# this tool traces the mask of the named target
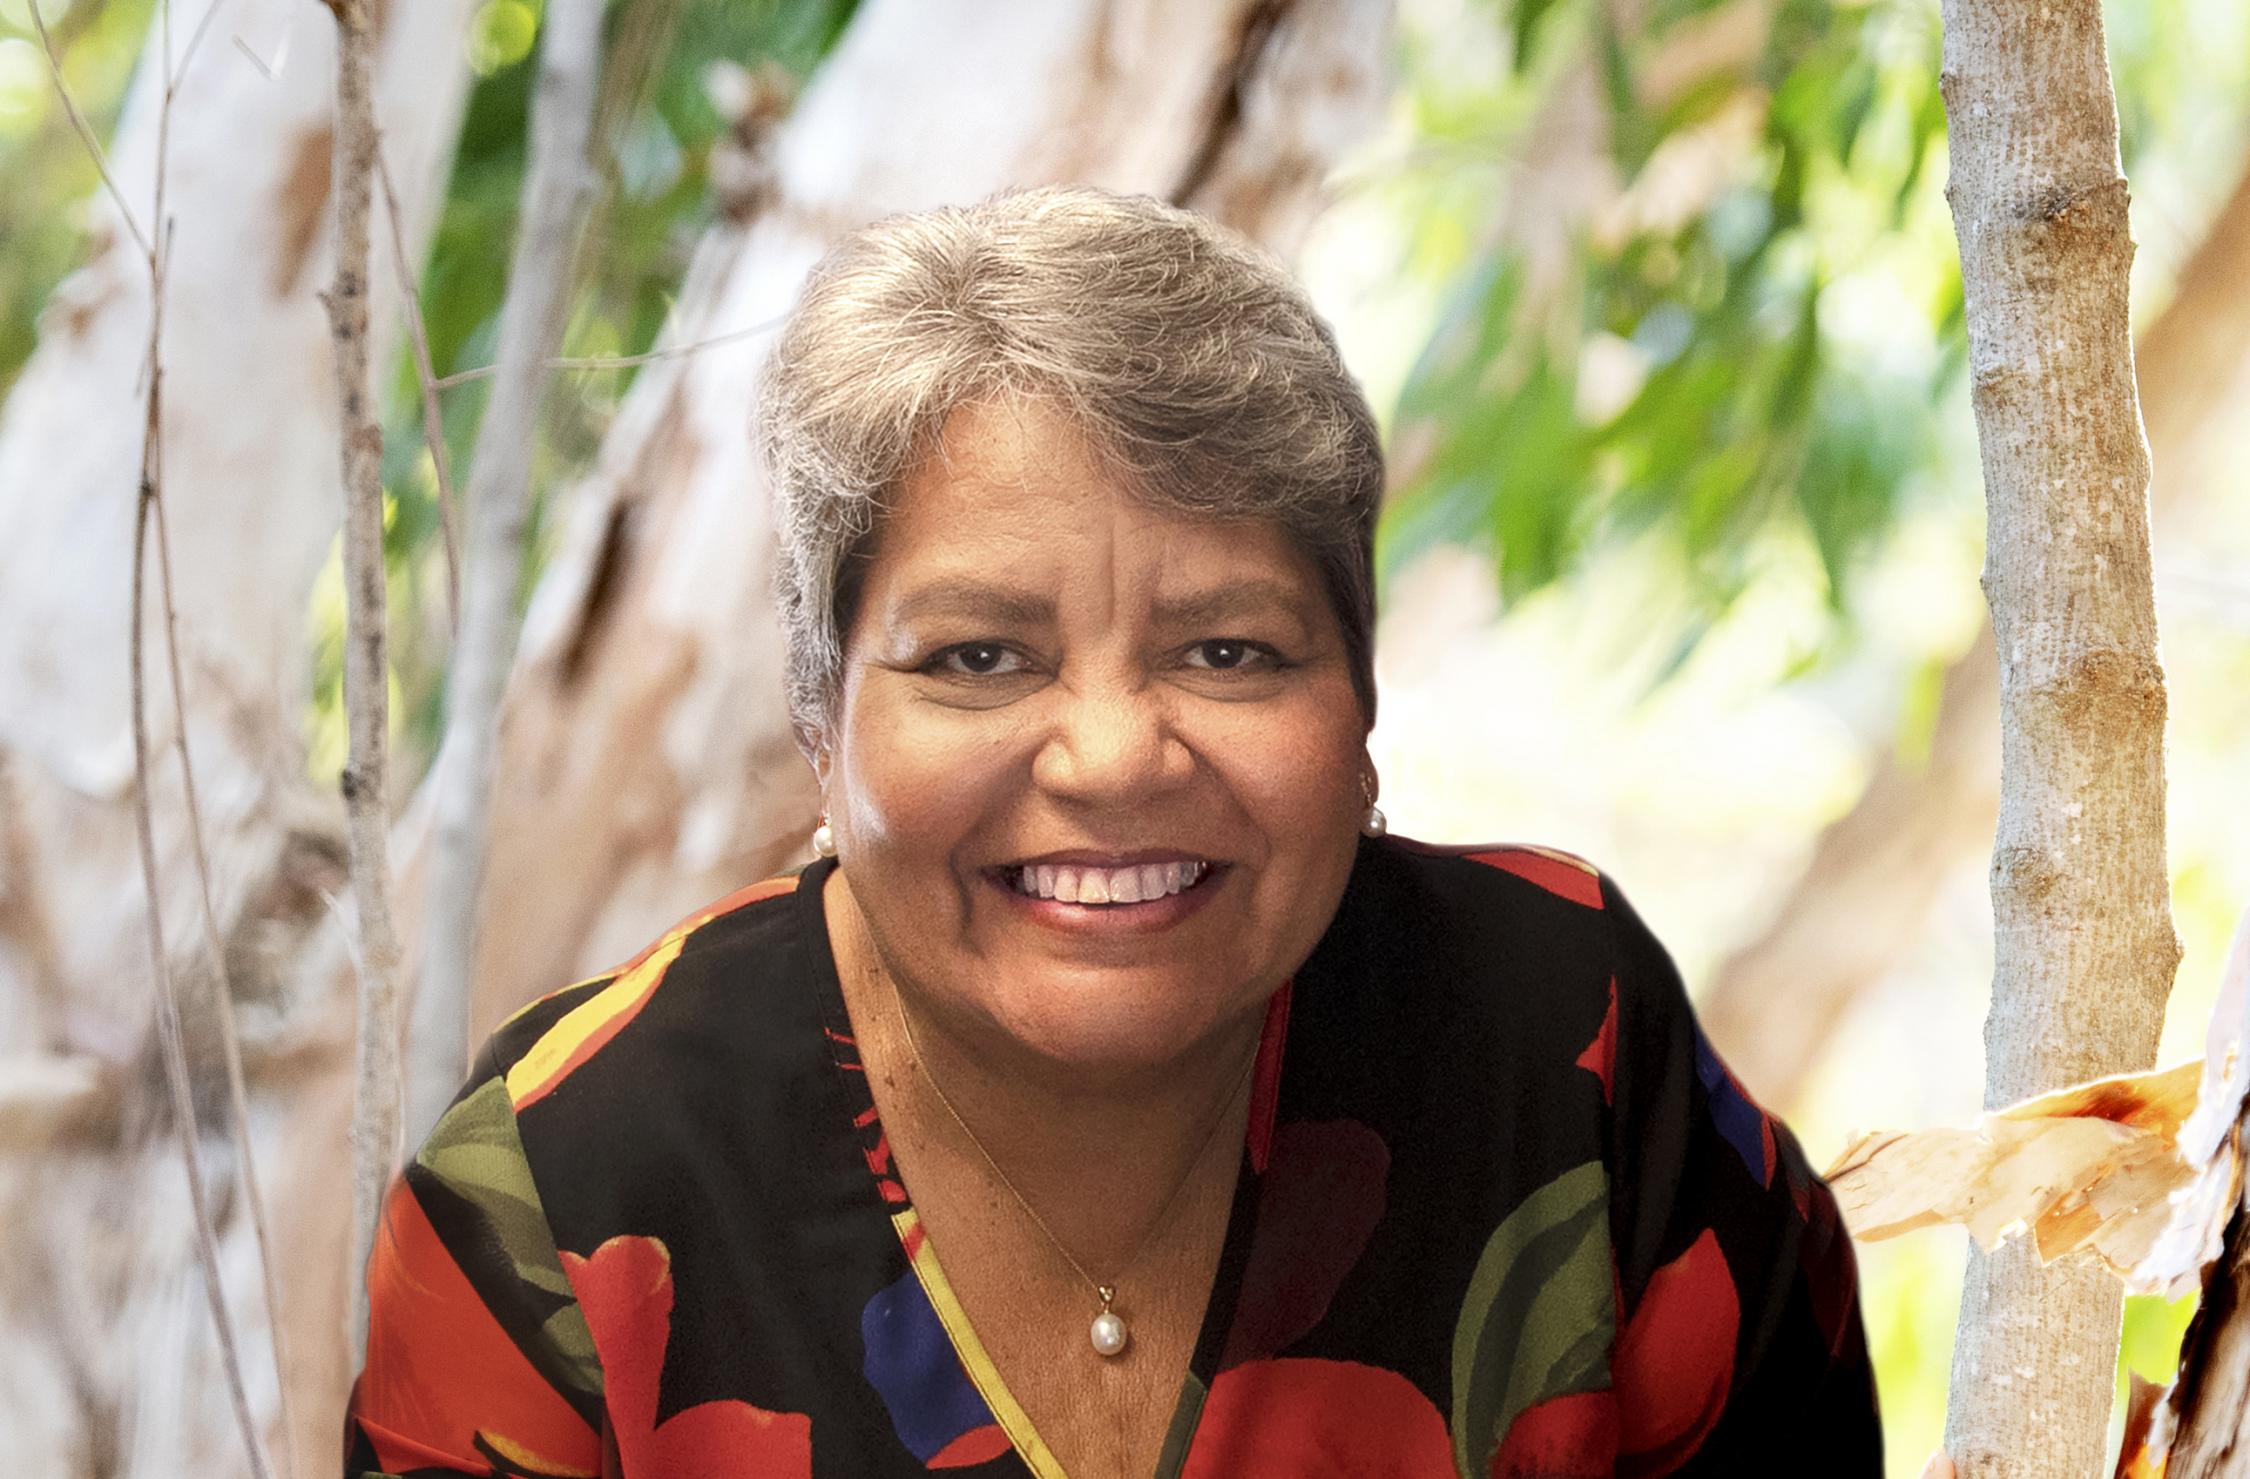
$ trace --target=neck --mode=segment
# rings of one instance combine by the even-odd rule
[[[943,1154],[923,1161],[924,1174],[991,1164],[1093,1277],[1120,1277],[1185,1184],[1222,1175],[1231,1186],[1251,1097],[1248,1081],[1263,1022],[1255,1017],[1232,1025],[1159,1067],[1102,1073],[1052,1062],[970,1013],[900,982],[882,959],[840,871],[824,888],[830,939],[864,1064],[890,1091],[886,1121],[905,1113],[911,1138]]]

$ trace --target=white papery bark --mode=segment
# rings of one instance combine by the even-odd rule
[[[2153,604],[2148,519],[2149,462],[2135,391],[2127,296],[2132,247],[2099,0],[2050,0],[2035,12],[2005,0],[1945,0],[1943,81],[1953,173],[1947,190],[1960,240],[1973,391],[1989,511],[1985,579],[2000,666],[2002,788],[1992,873],[1997,962],[1987,1031],[1987,1107],[2152,1063],[2179,951],[2169,915],[2163,756],[2166,699]],[[2022,1241],[1991,1257],[1972,1252],[1953,1364],[1947,1442],[1966,1479],[2085,1479],[2100,1470],[2118,1340],[2120,1293],[2106,1270],[2064,1262],[2043,1270]]]
[[[192,1232],[156,1068],[143,902],[135,859],[126,652],[131,537],[149,301],[146,268],[106,200],[95,200],[96,250],[49,305],[41,343],[0,412],[0,962],[0,1329],[0,1423],[17,1473],[230,1473],[239,1466],[195,1271]],[[167,286],[165,476],[189,721],[220,922],[247,1032],[255,1142],[270,1152],[293,1114],[302,1060],[337,1023],[293,988],[296,957],[340,880],[340,809],[306,784],[301,743],[308,594],[338,526],[336,437],[326,319],[315,295],[328,276],[326,209],[333,79],[331,18],[303,0],[228,0],[185,73],[171,119],[168,211],[177,224]],[[390,4],[377,58],[377,102],[414,242],[428,238],[467,89],[459,51],[471,0]],[[175,770],[161,752],[174,733],[155,610],[149,612],[156,825],[169,952],[185,995],[208,1171],[222,1187],[233,1169],[207,1006],[212,981]],[[275,1391],[246,1216],[222,1199],[224,1258],[254,1394],[271,1414]],[[161,68],[146,58],[110,150],[116,176],[147,226]],[[395,295],[376,285],[377,363],[394,341]],[[182,49],[208,9],[203,0],[175,0],[174,35]],[[323,1431],[298,1435],[298,1453],[322,1461],[335,1447],[332,1413]],[[337,1364],[301,1338],[292,1353],[312,1368]],[[313,1290],[339,1329],[341,1274],[334,1290]]]

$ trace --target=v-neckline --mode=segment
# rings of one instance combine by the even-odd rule
[[[794,899],[809,962],[820,983],[823,1035],[856,1150],[868,1174],[869,1211],[884,1217],[946,1334],[954,1354],[1033,1479],[1069,1479],[992,1360],[953,1290],[895,1167],[850,1016],[828,932],[823,889],[836,864],[824,858],[802,870]],[[1259,1192],[1277,1116],[1292,984],[1286,981],[1270,999],[1252,1072],[1251,1104],[1220,1256],[1153,1479],[1176,1479],[1184,1465],[1234,1317],[1257,1221]]]

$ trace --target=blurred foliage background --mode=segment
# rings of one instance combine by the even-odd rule
[[[1982,493],[1966,396],[1959,269],[1946,205],[1937,0],[1401,0],[1392,122],[1341,171],[1301,267],[1388,423],[1395,485],[1382,533],[1384,718],[1375,745],[1395,826],[1436,840],[1526,836],[1589,853],[1626,879],[1695,984],[1752,927],[1886,750],[1911,756],[1934,720],[1938,679],[1978,628]],[[804,76],[850,20],[853,0],[613,0],[600,126],[611,160],[565,353],[630,357],[652,347],[714,200],[728,142],[721,101],[763,62]],[[2250,518],[2217,486],[2187,489],[2159,533],[2160,602],[2173,695],[2173,848],[2179,927],[2189,950],[2167,1033],[2168,1060],[2196,1050],[2226,932],[2250,891],[2250,851],[2230,823],[2250,799],[2237,745],[2250,689]],[[2244,164],[2250,18],[2237,0],[2117,0],[2106,9],[2138,242],[2134,310],[2146,322]],[[1783,1105],[1819,1165],[1852,1128],[1966,1117],[1977,1105],[1990,948],[1981,859],[1947,859],[1942,915],[1863,1005],[1804,1103]],[[485,0],[467,45],[476,82],[421,295],[437,375],[458,376],[490,363],[525,154],[524,125],[540,11],[534,0]],[[96,178],[55,101],[21,0],[0,0],[0,396],[30,353],[47,296],[87,249],[82,213]],[[439,735],[449,626],[437,491],[410,359],[390,366],[386,461],[402,794]],[[1861,1252],[1895,1474],[1913,1475],[1939,1434],[1962,1252],[1954,1233],[1928,1233]],[[111,128],[151,13],[151,0],[46,5],[70,86],[99,133]],[[629,367],[565,373],[549,405],[538,485],[551,501],[587,466],[633,372]],[[317,673],[303,710],[314,770],[332,776],[341,762],[341,587],[330,577],[306,613]],[[2168,1373],[2187,1308],[2132,1302],[2121,1368]],[[444,439],[453,468],[465,471],[484,399],[473,378],[443,391]]]

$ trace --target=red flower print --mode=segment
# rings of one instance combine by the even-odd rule
[[[667,1248],[651,1237],[618,1236],[602,1244],[589,1259],[565,1251],[560,1257],[590,1330],[604,1374],[605,1395],[621,1462],[633,1479],[811,1479],[810,1419],[806,1415],[771,1412],[739,1400],[710,1401],[679,1412],[660,1424],[656,1422],[660,1380],[669,1339],[674,1293]]]
[[[1519,1413],[1492,1460],[1492,1479],[1610,1479],[1616,1471],[1619,1440],[1619,1417],[1616,1396],[1611,1390],[1601,1390],[1552,1396]]]
[[[1336,1292],[1359,1260],[1386,1210],[1390,1154],[1377,1132],[1353,1119],[1283,1124],[1271,1141],[1271,1171],[1262,1179],[1256,1232],[1221,1363],[1221,1369],[1277,1354],[1312,1331],[1326,1315]]]
[[[1451,1443],[1442,1416],[1428,1397],[1400,1373],[1350,1362],[1313,1359],[1279,1359],[1250,1362],[1219,1373],[1206,1399],[1196,1434],[1179,1479],[1236,1479],[1255,1474],[1288,1474],[1294,1479],[1448,1479],[1454,1473]]]
[[[389,1195],[369,1273],[370,1343],[366,1365],[353,1394],[351,1414],[386,1469],[450,1468],[472,1473],[491,1471],[484,1449],[503,1454],[528,1472],[589,1475],[599,1463],[599,1436],[540,1375],[498,1324],[432,1226],[409,1182],[400,1179]]]
[[[1613,1103],[1618,1017],[1617,986],[1613,977],[1609,984],[1607,1011],[1595,1037],[1575,1061],[1576,1066],[1594,1073],[1600,1081],[1605,1103]]]
[[[1856,1264],[1849,1236],[1843,1228],[1834,1198],[1825,1186],[1807,1183],[1801,1189],[1793,1182],[1806,1223],[1801,1261],[1814,1313],[1833,1359],[1838,1356],[1851,1329],[1849,1318],[1856,1300],[1857,1280]]]
[[[1714,1233],[1707,1228],[1684,1253],[1655,1272],[1616,1342],[1612,1360],[1613,1383],[1619,1399],[1620,1479],[1654,1479],[1672,1472],[1693,1455],[1717,1421],[1730,1391],[1740,1312],[1734,1281]]]

